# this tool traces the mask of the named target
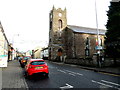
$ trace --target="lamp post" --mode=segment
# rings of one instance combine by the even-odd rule
[[[97,41],[96,45],[97,49],[96,47],[97,53],[97,61],[98,67],[101,67],[100,56],[100,38],[99,34],[98,23],[97,10],[96,0],[95,1],[95,10],[96,18],[96,22],[97,34],[97,38],[96,43]]]
[[[95,1],[95,9],[96,19],[96,23],[97,33],[97,37],[98,47],[99,45],[99,35],[98,22],[97,11],[96,0]]]

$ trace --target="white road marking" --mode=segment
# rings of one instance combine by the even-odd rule
[[[75,76],[75,74],[71,73],[67,73],[73,76]]]
[[[76,74],[77,73],[67,70],[65,70],[65,71]]]
[[[111,84],[118,86],[120,86],[120,84],[115,83],[103,80],[100,81]]]
[[[66,70],[65,71],[75,74],[82,76],[83,76],[83,74],[77,73],[72,71]]]
[[[75,73],[81,76],[83,76],[83,74],[77,73]]]
[[[58,69],[58,71],[62,72],[63,73],[67,73],[65,71],[61,70]]]
[[[99,82],[92,80],[92,82],[105,86],[112,88],[114,87],[110,85],[109,85]]]
[[[66,82],[66,86],[60,87],[61,90],[73,88],[73,86],[67,83]]]
[[[92,80],[92,82],[96,83],[107,87],[114,88],[120,90],[120,88],[114,86],[109,85],[99,82]],[[109,84],[112,84],[115,85],[116,84],[117,85],[116,83],[108,82],[109,81],[101,80],[102,82],[109,83]],[[119,85],[119,84],[118,84]]]
[[[77,73],[67,70],[63,70],[57,69],[57,71],[59,71],[63,73],[67,73],[68,71],[68,74],[74,76],[78,75],[83,76],[83,74]]]

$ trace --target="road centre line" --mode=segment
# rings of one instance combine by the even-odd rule
[[[63,73],[67,73],[68,72],[68,74],[73,75],[71,76],[75,76],[78,75],[83,76],[83,74],[77,73],[67,70],[63,70],[57,69],[57,71],[59,71]],[[66,71],[67,71],[67,72],[66,72]]]
[[[114,87],[110,85],[109,85],[99,82],[92,80],[91,79],[92,82],[105,86],[112,88]]]
[[[75,74],[83,76],[83,74],[77,73]]]
[[[66,70],[65,71],[75,74],[83,76],[83,74],[77,73],[72,71]]]
[[[120,84],[115,83],[103,80],[100,81],[111,84],[118,86],[120,86]]]
[[[61,70],[58,69],[58,71],[63,72],[61,73],[66,73],[65,71]],[[67,73],[69,74],[73,76],[75,76],[75,74],[73,73]]]
[[[61,70],[58,69],[58,71],[65,73],[67,73],[65,71]]]
[[[70,75],[75,76],[75,74],[71,73],[67,73]]]
[[[65,70],[65,71],[76,74],[75,72],[67,70]]]

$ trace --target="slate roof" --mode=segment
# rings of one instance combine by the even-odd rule
[[[93,34],[97,34],[97,29],[96,28],[92,28],[84,27],[79,26],[67,25],[67,29],[68,28],[74,32],[77,33],[84,33]],[[99,34],[101,35],[105,35],[106,30],[102,29],[99,29]]]

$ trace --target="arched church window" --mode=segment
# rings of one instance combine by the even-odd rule
[[[52,21],[50,21],[50,31],[52,28]]]
[[[86,43],[86,48],[89,49],[89,43],[90,45],[89,41],[89,38],[87,36]]]
[[[50,16],[51,20],[53,16],[51,13]]]
[[[58,52],[62,52],[64,51],[60,48],[59,47]]]
[[[87,36],[85,44],[85,56],[89,56],[90,54],[90,49],[89,51],[90,47],[90,40]]]
[[[60,31],[62,27],[62,20],[60,18],[58,21],[58,27]]]

